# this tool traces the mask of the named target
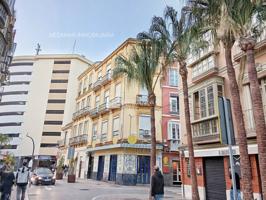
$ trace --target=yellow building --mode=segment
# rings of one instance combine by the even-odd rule
[[[72,126],[64,129],[66,135],[64,139],[65,143],[61,141],[61,147],[68,146],[67,158],[77,157],[76,172],[77,177],[83,178],[85,177],[100,180],[105,180],[114,181],[119,184],[134,185],[137,183],[148,183],[150,178],[150,109],[148,105],[147,91],[136,83],[132,82],[129,83],[126,77],[122,76],[116,79],[112,79],[112,71],[115,67],[115,58],[122,53],[125,57],[130,54],[130,48],[137,42],[133,39],[128,39],[116,49],[101,62],[96,63],[85,71],[79,77],[79,88],[78,95],[76,99],[76,111],[73,115],[73,119]],[[157,98],[156,115],[156,129],[158,145],[157,162],[161,166],[162,135],[161,134],[161,90],[160,83],[158,83],[155,90]]]

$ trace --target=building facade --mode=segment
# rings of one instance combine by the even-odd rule
[[[201,199],[229,199],[231,184],[229,169],[229,161],[228,146],[221,144],[221,132],[220,111],[218,105],[219,97],[224,97],[231,99],[224,55],[224,50],[222,45],[213,47],[210,34],[206,33],[204,36],[210,43],[208,48],[196,55],[191,55],[188,60],[188,68],[189,74],[188,79],[190,108],[196,164],[196,169],[199,191]],[[261,189],[260,173],[258,163],[258,148],[256,142],[256,135],[250,94],[249,81],[247,75],[247,68],[242,72],[240,69],[240,60],[244,55],[236,45],[233,50],[233,60],[236,73],[236,77],[244,77],[237,82],[240,86],[240,92],[242,105],[247,133],[248,147],[252,169],[252,185],[255,199],[261,199]],[[265,29],[263,35],[258,39],[256,47],[256,65],[261,88],[265,114],[266,114],[266,89],[265,85],[266,77],[266,52],[265,48],[266,34]],[[191,183],[188,154],[186,143],[185,119],[181,118],[182,141],[183,149],[180,154],[182,158],[181,166],[182,170],[182,179],[184,196],[188,198],[191,196]],[[234,118],[233,113],[233,126],[236,144],[233,148],[234,160],[236,167],[236,171],[241,177],[238,142],[238,135],[235,124],[238,123]],[[181,111],[180,116],[184,115],[182,95],[180,92],[180,105]]]
[[[121,54],[128,57],[131,47],[136,44],[134,39],[128,39],[116,49],[101,62],[96,63],[79,76],[79,88],[76,100],[76,111],[73,115],[73,120],[71,126],[67,126],[62,129],[66,136],[59,141],[61,155],[68,159],[74,158],[76,161],[76,176],[80,178],[89,178],[99,180],[112,181],[118,184],[129,185],[135,185],[138,183],[148,184],[150,180],[150,132],[151,128],[150,123],[150,109],[148,102],[147,90],[140,87],[137,83],[133,82],[129,83],[125,75],[113,80],[112,71],[115,67],[115,58]],[[156,114],[157,158],[157,164],[161,166],[162,160],[161,110],[162,105],[160,84],[158,82],[155,91],[157,97]]]
[[[14,59],[12,65],[9,66],[9,76],[10,76],[8,85],[1,86],[0,97],[0,133],[7,135],[11,138],[10,145],[2,147],[2,153],[10,153],[14,154],[20,142],[22,124],[23,122],[23,117],[26,110],[26,105],[27,105],[29,89],[32,78],[33,64],[33,59],[29,57],[22,60],[18,59]]]
[[[15,16],[15,12],[14,8],[15,0],[1,0],[0,3],[0,58],[0,87],[7,82],[8,82],[9,77],[9,73],[8,66],[11,64],[16,45],[14,42],[15,33],[14,26],[16,18]]]
[[[78,88],[78,83],[77,78],[80,73],[85,70],[91,65],[90,61],[83,57],[78,55],[47,55],[25,56],[16,56],[10,69],[17,68],[18,66],[22,66],[23,72],[29,73],[29,67],[26,71],[26,66],[30,65],[31,73],[30,81],[26,81],[24,76],[22,84],[26,82],[27,89],[23,84],[23,89],[20,90],[27,91],[28,94],[22,95],[18,98],[24,98],[22,102],[13,101],[16,103],[25,105],[23,112],[17,132],[19,132],[19,143],[14,154],[20,161],[25,158],[31,159],[32,154],[34,154],[34,165],[44,166],[48,166],[52,164],[56,161],[57,151],[57,142],[61,137],[61,127],[72,121],[72,116],[63,113],[73,112],[74,108],[71,106],[75,104],[76,91]],[[33,144],[31,140],[28,136],[32,137],[35,147],[33,152]],[[20,111],[20,108],[13,107],[16,111]],[[11,118],[9,123],[14,123]]]
[[[167,73],[162,82],[162,134],[164,146],[163,155],[162,170],[164,175],[165,181],[165,185],[171,186],[176,185],[181,185],[181,175],[180,160],[178,150],[180,143],[180,131],[179,108],[179,101],[178,80],[179,74],[178,69],[176,64],[169,68]]]

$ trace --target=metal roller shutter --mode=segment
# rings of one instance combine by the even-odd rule
[[[223,157],[212,157],[210,158],[205,158],[204,161],[204,169],[205,179],[206,195],[206,199],[209,200],[226,200],[226,186],[224,170],[224,164]]]

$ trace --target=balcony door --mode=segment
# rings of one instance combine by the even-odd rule
[[[106,104],[106,108],[110,107],[109,106],[109,90],[107,90],[106,92],[105,90],[104,97],[104,103]]]

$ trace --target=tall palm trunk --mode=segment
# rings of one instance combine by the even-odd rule
[[[266,199],[266,144],[266,128],[264,115],[263,108],[262,96],[261,93],[255,65],[255,60],[254,51],[256,40],[252,38],[241,38],[240,43],[241,49],[245,52],[246,52],[247,63],[248,75],[250,84],[252,104],[257,138],[258,149],[259,159],[259,163],[260,171],[262,172],[261,175],[262,189],[263,199]]]
[[[197,179],[196,172],[195,164],[194,151],[193,143],[192,138],[191,124],[190,117],[189,103],[188,94],[187,73],[188,74],[186,66],[186,63],[182,62],[179,62],[179,66],[180,66],[179,72],[181,76],[182,80],[183,93],[184,103],[185,115],[186,127],[187,139],[189,155],[189,160],[191,176],[192,194],[192,200],[200,200],[199,196]]]
[[[227,44],[224,42],[225,53],[225,57],[227,69],[227,73],[229,81],[229,84],[232,101],[232,106],[235,119],[235,123],[238,135],[238,139],[240,156],[240,163],[242,186],[242,193],[243,191],[244,200],[252,200],[253,198],[252,185],[252,178],[250,161],[248,153],[248,149],[247,142],[245,126],[244,121],[242,108],[240,98],[239,89],[237,84],[235,72],[232,61],[232,57],[231,52],[233,44]]]
[[[151,186],[151,181],[153,173],[153,169],[156,164],[156,135],[155,118],[155,111],[156,101],[156,97],[154,93],[155,92],[151,92],[150,94],[149,92],[149,103],[151,107],[151,119],[150,117],[151,123],[151,152],[150,159],[151,157],[150,164],[150,175],[151,173],[150,182],[150,194],[151,194],[152,184]],[[150,197],[151,200],[151,195]]]

